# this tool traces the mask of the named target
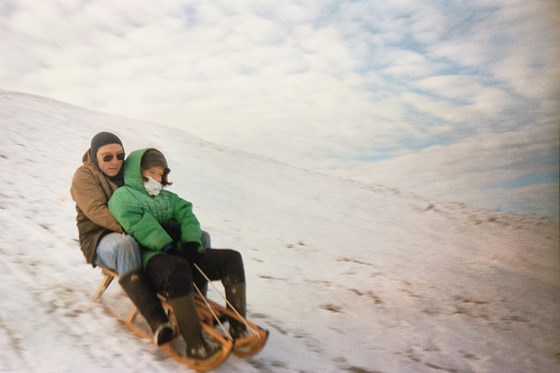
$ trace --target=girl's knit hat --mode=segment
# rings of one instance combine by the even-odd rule
[[[163,154],[158,150],[154,148],[150,148],[143,154],[140,165],[141,169],[145,170],[149,169],[153,167],[164,167],[164,172],[162,180],[162,184],[165,186],[173,184],[168,181],[168,175],[170,171],[166,160]]]
[[[149,148],[143,155],[141,162],[141,169],[148,169],[154,167],[158,167],[156,166],[162,167],[167,170],[169,169],[167,162],[163,154],[158,150],[153,148]]]

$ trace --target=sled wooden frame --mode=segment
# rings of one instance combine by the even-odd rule
[[[221,345],[221,351],[208,362],[202,364],[179,353],[174,347],[174,341],[169,342],[159,347],[167,356],[185,365],[189,368],[201,372],[213,369],[225,362],[233,350],[234,345],[232,340],[226,338],[220,334],[212,327],[203,321],[201,324],[203,330]],[[128,328],[132,332],[140,338],[150,340],[153,344],[153,339],[152,334],[139,326],[135,321],[139,313],[137,308],[133,303],[132,309],[124,319],[119,313],[108,306],[105,307],[108,311]],[[102,268],[102,272],[103,278],[93,297],[94,301],[99,302],[103,294],[114,280],[120,278],[116,272]],[[162,305],[169,315],[171,320],[176,324],[172,309],[165,297],[159,295]],[[197,303],[197,312],[199,307]]]
[[[220,354],[223,358],[218,358],[214,363],[201,366],[192,359],[187,358],[178,352],[174,347],[174,343],[170,342],[160,347],[168,356],[192,369],[199,371],[204,371],[212,369],[223,363],[232,352],[242,358],[253,356],[263,348],[267,341],[269,332],[246,319],[240,317],[237,313],[211,300],[195,294],[195,302],[203,330],[222,345]],[[225,336],[219,333],[215,328],[215,317],[225,315],[237,319],[245,323],[252,334],[244,338],[240,338],[235,341],[235,346],[229,335]],[[140,338],[147,339],[153,342],[151,334],[139,326],[135,321],[139,313],[136,306],[132,304],[132,309],[125,318],[110,307],[105,308],[131,331]],[[99,302],[104,293],[115,279],[119,279],[118,273],[101,267],[103,277],[93,296],[94,302]],[[172,309],[165,297],[160,294],[162,305],[176,326]]]

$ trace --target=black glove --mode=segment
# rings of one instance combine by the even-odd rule
[[[169,255],[178,256],[178,257],[182,257],[188,260],[189,258],[187,254],[187,253],[182,250],[174,248],[169,249],[171,250],[166,251]]]
[[[197,262],[204,254],[206,249],[197,242],[187,242],[180,245],[180,249],[172,247],[166,252],[171,255],[182,257],[191,262]]]
[[[206,251],[205,247],[203,247],[200,243],[196,242],[183,242],[185,243],[181,243],[181,247],[184,252],[190,257],[193,262],[197,262],[205,255]]]
[[[188,259],[187,255],[186,254],[183,250],[178,249],[176,244],[172,243],[167,243],[161,250],[170,255],[179,256]]]
[[[199,254],[203,254],[206,250],[200,243],[196,242],[185,242],[181,244],[181,245],[184,250],[188,252],[195,252]]]

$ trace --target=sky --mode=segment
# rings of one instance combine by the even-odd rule
[[[42,95],[92,109],[180,128],[207,140],[267,156],[292,165],[372,183],[390,185],[443,200],[463,201],[474,206],[558,218],[560,102],[560,5],[558,1],[487,0],[463,1],[210,1],[64,1],[0,0],[0,89]]]

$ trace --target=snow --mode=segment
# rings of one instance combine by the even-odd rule
[[[205,230],[210,231],[214,247],[233,247],[243,253],[248,281],[249,317],[272,333],[263,352],[247,360],[232,358],[216,371],[225,372],[548,372],[560,370],[560,268],[558,223],[470,208],[461,203],[440,203],[385,185],[369,185],[300,169],[263,157],[209,143],[177,129],[83,109],[46,98],[0,90],[0,175],[3,181],[0,196],[0,372],[185,372],[185,367],[168,358],[147,341],[138,339],[106,312],[108,303],[125,309],[128,301],[115,283],[99,304],[91,298],[101,279],[100,271],[87,265],[77,242],[74,204],[69,194],[70,181],[93,134],[111,129],[123,139],[127,151],[152,145],[164,151],[171,168],[171,189],[192,202]]]

